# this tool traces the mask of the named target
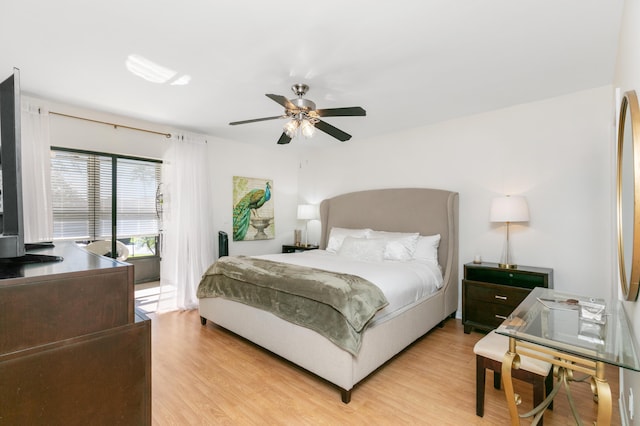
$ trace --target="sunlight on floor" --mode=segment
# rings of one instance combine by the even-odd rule
[[[146,313],[154,312],[157,310],[160,293],[160,282],[158,281],[135,285],[135,307]]]
[[[155,282],[144,283],[135,285],[135,307],[145,313],[165,312],[168,311],[175,310],[176,300],[176,290],[174,286],[166,284],[160,286],[160,281],[153,281]]]

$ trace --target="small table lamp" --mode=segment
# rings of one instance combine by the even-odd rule
[[[506,222],[506,244],[498,267],[508,269],[517,268],[516,264],[512,262],[509,243],[509,224],[512,222],[525,222],[529,221],[529,212],[527,203],[524,197],[520,196],[506,196],[493,199],[490,212],[490,222]]]
[[[303,205],[298,205],[297,216],[299,220],[306,220],[305,227],[305,234],[304,247],[308,246],[308,221],[311,220],[319,219],[319,210],[317,205],[305,204],[301,204]]]

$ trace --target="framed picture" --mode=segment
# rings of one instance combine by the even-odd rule
[[[275,239],[275,227],[274,218],[273,195],[272,191],[273,185],[272,180],[265,179],[233,176],[233,241],[245,241],[271,239]]]

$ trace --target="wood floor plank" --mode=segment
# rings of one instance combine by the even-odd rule
[[[464,334],[460,320],[448,320],[443,328],[437,328],[416,342],[354,388],[351,404],[342,404],[337,387],[263,349],[211,323],[201,327],[197,311],[149,314],[152,321],[152,417],[154,425],[333,425],[338,424],[361,425],[413,424],[436,425],[509,425],[509,420],[504,393],[493,388],[493,378],[487,375],[485,414],[483,418],[475,416],[475,358],[472,347],[483,335],[479,333]],[[571,390],[585,425],[594,423],[597,413],[597,405],[592,399],[589,383],[571,383]],[[561,390],[555,401],[554,410],[545,412],[545,425],[574,425],[565,391]],[[614,401],[612,425],[620,424],[618,405],[618,369],[608,366],[607,373]],[[521,413],[532,408],[532,391],[530,386],[514,380],[514,388],[522,397]],[[522,425],[531,423],[523,420]]]

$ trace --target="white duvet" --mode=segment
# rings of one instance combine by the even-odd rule
[[[387,306],[378,312],[377,319],[414,303],[436,292],[443,285],[443,279],[441,271],[438,265],[432,262],[420,261],[393,261],[371,262],[355,260],[322,250],[311,250],[302,252],[286,254],[275,254],[255,256],[264,259],[354,275],[364,278],[380,288],[389,302]]]

